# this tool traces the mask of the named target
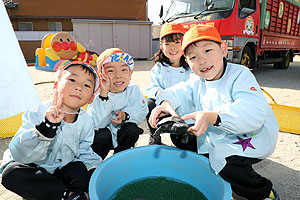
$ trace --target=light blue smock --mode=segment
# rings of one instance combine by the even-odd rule
[[[190,113],[197,111],[216,111],[221,119],[221,125],[217,126],[209,125],[208,128],[197,140],[198,153],[201,154],[209,153],[209,157],[210,163],[215,172],[219,173],[226,163],[225,158],[234,155],[263,159],[271,155],[274,151],[279,130],[278,124],[274,114],[271,108],[263,94],[254,76],[248,68],[237,64],[227,63],[226,69],[223,75],[219,80],[213,81],[207,81],[199,77],[192,78],[186,82],[179,84],[167,89],[158,95],[156,102],[158,106],[163,100],[169,100],[175,110],[181,107],[185,110],[190,110]]]
[[[60,126],[56,132],[56,136],[53,138],[48,138],[42,135],[35,127],[37,125],[41,123],[45,117],[46,110],[51,106],[51,102],[44,104],[24,113],[22,120],[22,125],[9,144],[9,148],[5,153],[1,168],[2,170],[7,164],[13,160],[25,164],[34,163],[41,167],[46,169],[50,173],[54,173],[55,169],[61,168],[71,162],[80,161],[84,163],[88,170],[99,166],[102,161],[101,157],[94,152],[91,147],[94,137],[94,128],[92,118],[81,108],[77,120],[73,123],[68,123],[62,120]]]
[[[148,112],[148,107],[144,96],[137,85],[133,84],[129,84],[123,92],[117,93],[113,93],[109,92],[108,97],[108,101],[99,99],[99,93],[94,99],[93,103],[88,105],[87,112],[92,116],[95,125],[95,129],[106,128],[106,127],[111,131],[112,137],[112,144],[115,149],[118,145],[117,140],[117,131],[120,129],[121,125],[116,125],[111,122],[111,119],[115,118],[115,111],[119,110],[122,112],[126,112],[131,118],[125,122],[130,122],[134,123],[139,124],[144,120]]]
[[[157,62],[153,67],[151,71],[150,85],[146,90],[146,97],[155,99],[156,98],[156,94],[157,92],[165,89],[183,81],[185,81],[189,79],[190,78],[190,74],[193,73],[189,67],[187,70],[182,67],[173,67],[169,65],[166,63],[163,64],[159,62]]]

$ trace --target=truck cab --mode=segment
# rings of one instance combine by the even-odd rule
[[[289,63],[292,59],[295,52],[299,52],[300,45],[292,47],[288,45],[277,45],[269,46],[264,45],[266,41],[266,37],[264,37],[266,33],[273,35],[269,41],[279,43],[283,42],[284,38],[289,37],[289,40],[295,40],[296,38],[292,38],[287,34],[282,31],[284,27],[279,30],[275,29],[272,33],[272,26],[276,26],[280,17],[277,12],[282,12],[282,22],[284,21],[285,13],[291,12],[286,8],[280,8],[280,1],[270,0],[173,0],[162,19],[164,23],[182,23],[187,31],[191,26],[202,25],[207,25],[214,26],[219,30],[222,40],[226,42],[228,46],[228,61],[235,63],[239,63],[250,68],[255,68],[257,64],[266,63],[274,63],[274,68],[287,68]],[[284,5],[291,7],[297,7],[288,1]],[[288,17],[295,18],[294,16],[288,16]],[[287,55],[290,58],[286,60]],[[276,9],[271,7],[277,7]]]

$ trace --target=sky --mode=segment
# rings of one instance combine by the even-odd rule
[[[161,5],[165,6],[164,7],[164,13],[166,12],[170,4],[171,0],[148,0],[148,17],[153,23],[154,24],[158,24],[160,21],[159,14]]]

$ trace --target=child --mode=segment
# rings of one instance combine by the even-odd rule
[[[10,143],[9,148],[5,153],[2,165],[3,172],[2,177],[2,184],[8,189],[27,199],[36,199],[40,200],[51,199],[86,199],[85,193],[88,189],[89,180],[92,172],[101,162],[102,160],[97,154],[93,152],[91,146],[94,136],[94,130],[92,118],[81,108],[85,104],[93,102],[94,94],[99,87],[99,77],[96,70],[90,65],[83,62],[76,61],[67,63],[60,71],[57,82],[53,85],[56,91],[52,102],[44,104],[24,113],[23,118],[23,123],[19,130]]]
[[[97,61],[98,69],[100,73],[101,81],[100,93],[95,99],[93,103],[89,105],[87,111],[92,117],[96,128],[94,142],[92,146],[93,150],[104,159],[110,150],[114,148],[114,153],[129,149],[134,146],[143,130],[136,125],[140,123],[144,120],[148,110],[145,98],[137,85],[129,84],[132,76],[134,65],[133,57],[117,48],[111,48],[104,51],[99,57]]]
[[[149,144],[161,144],[161,140],[155,139],[153,135],[156,129],[152,128],[149,124],[148,121],[151,111],[156,107],[155,103],[156,97],[159,93],[161,91],[165,89],[182,81],[186,81],[190,77],[191,71],[187,63],[186,62],[181,50],[181,40],[185,32],[184,27],[180,24],[166,24],[162,26],[160,33],[160,49],[155,53],[154,58],[155,64],[151,71],[151,79],[150,81],[151,85],[146,89],[146,93],[149,112],[146,117],[148,126],[150,130]]]
[[[190,113],[180,118],[183,120],[193,119],[196,123],[187,130],[192,133],[197,137],[195,146],[194,147],[195,151],[208,157],[213,170],[230,183],[233,190],[237,195],[250,199],[256,200],[266,198],[275,199],[279,199],[278,194],[273,190],[271,181],[257,174],[252,168],[252,164],[257,162],[271,155],[275,148],[279,128],[274,113],[263,95],[255,78],[248,68],[243,66],[226,62],[227,46],[222,41],[216,28],[208,26],[195,26],[185,33],[182,43],[182,49],[189,65],[198,78],[192,78],[188,81],[165,90],[158,95],[156,104],[161,106],[156,107],[152,112],[149,121],[152,126],[156,127],[158,116],[163,113],[169,113],[177,118],[179,116],[175,111],[178,107],[183,106],[188,107],[185,101],[192,101],[194,105],[191,105]],[[185,145],[180,143],[180,137],[175,145],[185,150]]]

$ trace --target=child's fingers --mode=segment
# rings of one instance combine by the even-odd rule
[[[106,73],[103,66],[101,68],[101,74],[104,74],[105,76]]]
[[[178,116],[174,109],[172,108],[168,110],[171,115],[178,118]]]
[[[150,115],[149,120],[148,120],[150,125],[152,126],[150,127],[156,128],[157,126],[157,124],[159,116],[162,112],[160,108],[161,107],[157,107],[153,109]]]
[[[197,123],[196,121],[195,125],[189,128],[188,131],[192,133],[197,137],[200,137],[207,129],[207,125],[206,125],[203,123]]]
[[[107,75],[103,73],[104,74],[101,74],[103,79],[107,81],[108,80],[108,76]]]
[[[58,107],[57,110],[58,108],[57,113],[57,117],[58,121],[61,121],[62,120],[64,116],[64,112],[62,107]]]
[[[52,102],[52,106],[56,106],[57,104],[58,91],[56,91],[53,98]]]
[[[182,117],[180,118],[183,120],[191,119],[195,120],[195,113],[192,113],[185,115]]]
[[[64,94],[62,94],[59,98],[57,103],[56,106],[60,109],[62,105],[64,96]]]

